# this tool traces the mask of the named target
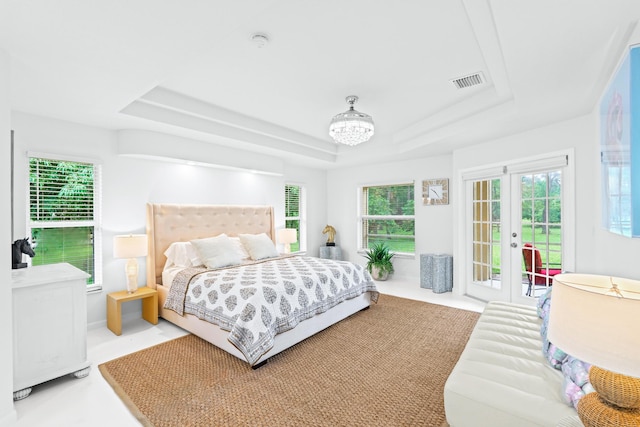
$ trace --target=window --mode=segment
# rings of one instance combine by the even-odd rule
[[[360,250],[371,248],[375,243],[382,242],[386,243],[393,252],[398,253],[415,254],[415,234],[414,183],[403,184],[362,187],[362,196],[360,210],[360,226],[361,233]]]
[[[292,228],[297,230],[297,242],[291,244],[291,252],[296,252],[306,250],[306,233],[304,215],[304,188],[296,185],[285,185],[285,228]]]
[[[90,274],[87,284],[91,290],[101,289],[101,264],[95,261],[100,259],[100,220],[99,197],[100,169],[98,165],[88,162],[71,161],[29,156],[29,228],[36,255],[32,260],[32,265],[40,265],[66,262]]]

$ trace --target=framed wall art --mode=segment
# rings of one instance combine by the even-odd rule
[[[444,205],[449,204],[449,181],[446,177],[442,179],[435,179],[423,180],[422,185],[422,189],[423,205]]]
[[[604,228],[614,233],[630,237],[640,237],[640,165],[640,85],[640,45],[629,49],[601,99],[600,106],[600,149],[602,208],[602,219]]]

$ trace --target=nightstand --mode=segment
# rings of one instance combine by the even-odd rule
[[[111,293],[107,295],[107,326],[115,335],[121,335],[122,331],[122,317],[121,306],[123,302],[138,300],[142,300],[142,318],[154,325],[158,323],[158,300],[157,291],[148,287],[142,287],[132,294],[125,290]]]
[[[337,260],[341,260],[342,256],[340,247],[336,246],[320,246],[319,251],[319,258]]]

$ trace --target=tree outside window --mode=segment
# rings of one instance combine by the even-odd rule
[[[96,251],[100,228],[98,223],[97,198],[98,166],[90,163],[31,157],[29,161],[30,184],[29,189],[30,213],[29,224],[32,241],[37,255],[32,260],[32,265],[41,265],[66,262],[90,274],[86,284],[95,286],[100,282],[96,264]]]
[[[415,254],[415,188],[413,183],[404,184],[362,187],[361,219],[362,235],[361,249],[371,248],[375,243],[383,242],[395,253]]]
[[[297,252],[301,250],[301,241],[304,237],[303,232],[303,214],[302,216],[303,209],[302,204],[303,196],[302,198],[303,188],[296,185],[285,185],[285,228],[297,229],[297,241],[291,244],[291,252]]]

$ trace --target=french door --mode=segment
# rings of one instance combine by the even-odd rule
[[[573,265],[573,231],[569,224],[573,224],[572,171],[568,165],[568,155],[518,163],[464,177],[466,230],[465,246],[465,278],[467,294],[486,301],[495,300],[509,301],[530,304],[553,283],[553,276]]]

